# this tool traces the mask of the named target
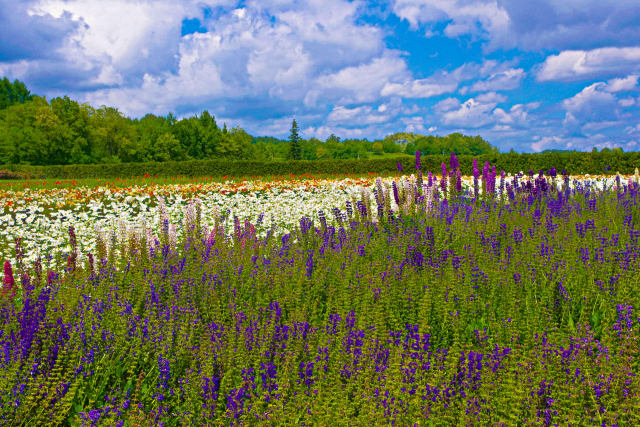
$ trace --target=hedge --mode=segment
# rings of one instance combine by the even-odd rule
[[[199,160],[179,162],[118,163],[114,164],[45,166],[11,165],[0,166],[0,169],[38,178],[54,178],[61,179],[133,177],[147,174],[153,176],[185,176],[189,177],[208,176],[220,177],[225,176],[267,175],[340,174],[346,173],[357,174],[375,173],[379,174],[395,172],[399,161],[405,172],[415,171],[415,161],[405,156],[399,158],[301,161],[275,162],[209,160]],[[462,174],[471,175],[473,158],[477,158],[480,170],[486,160],[499,171],[503,170],[508,173],[547,171],[554,166],[559,174],[563,169],[572,174],[593,174],[612,173],[632,174],[636,167],[640,167],[640,152],[617,153],[613,152],[574,152],[570,153],[542,153],[530,154],[508,153],[474,156],[459,156]],[[449,156],[421,156],[422,171],[431,171],[439,175],[443,161],[449,167]]]

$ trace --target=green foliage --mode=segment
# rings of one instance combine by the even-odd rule
[[[321,143],[316,152],[316,160],[303,160],[298,162],[264,161],[265,157],[275,158],[276,147],[271,153],[263,152],[262,158],[254,161],[237,160],[256,147],[250,143],[250,136],[240,129],[236,128],[224,135],[219,149],[229,160],[214,159],[210,160],[162,161],[171,158],[182,158],[187,156],[171,134],[161,134],[155,142],[159,155],[144,163],[128,163],[88,165],[33,166],[14,164],[5,165],[4,170],[24,173],[29,176],[53,178],[106,178],[142,176],[146,174],[153,176],[185,176],[189,177],[210,176],[214,177],[254,175],[351,174],[387,174],[396,172],[398,163],[402,164],[405,173],[413,173],[416,162],[409,156],[367,159],[365,151],[360,161],[345,154],[345,159],[330,157],[330,148],[323,150],[329,142]],[[640,163],[640,152],[610,152],[606,153],[560,153],[528,154],[506,153],[476,156],[459,156],[461,172],[465,175],[472,175],[472,159],[477,158],[480,165],[488,161],[498,169],[513,174],[523,171],[527,175],[530,169],[536,173],[541,170],[546,172],[554,165],[560,165],[571,174],[633,173]],[[449,156],[426,155],[421,157],[422,173],[430,171],[439,174],[441,163],[448,164]],[[346,149],[358,149],[356,144],[348,140],[339,144]],[[305,156],[312,156],[310,149],[303,144]],[[273,147],[279,144],[268,144]]]

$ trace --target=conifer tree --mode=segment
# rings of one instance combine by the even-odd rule
[[[288,158],[292,160],[300,160],[302,157],[302,151],[300,141],[301,139],[298,133],[299,129],[296,121],[294,118],[291,128],[290,132],[289,141],[290,145]]]

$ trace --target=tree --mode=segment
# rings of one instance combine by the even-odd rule
[[[227,159],[238,160],[247,159],[251,157],[252,153],[251,136],[242,129],[238,127],[234,127],[231,131],[223,134],[217,148],[219,156]]]
[[[375,142],[374,142],[372,147],[374,154],[381,155],[379,154],[383,154],[383,145],[381,141],[377,141]]]
[[[158,137],[153,146],[153,160],[160,162],[185,160],[187,156],[183,147],[172,133],[164,133]]]
[[[33,96],[23,83],[16,79],[12,84],[5,76],[0,82],[0,110],[1,110],[15,104],[22,103],[33,99]]]
[[[292,160],[299,160],[302,158],[301,139],[298,132],[299,131],[297,123],[295,119],[292,122],[290,133],[289,140],[290,145],[288,158]]]
[[[50,107],[53,112],[58,118],[60,125],[58,131],[64,139],[63,143],[68,149],[63,150],[68,159],[64,158],[61,160],[65,163],[68,162],[72,164],[83,164],[92,163],[89,128],[90,116],[92,109],[87,105],[81,105],[76,101],[65,96],[61,98],[55,98],[50,101]]]

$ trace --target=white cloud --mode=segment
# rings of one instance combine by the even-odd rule
[[[635,99],[630,97],[619,99],[614,94],[629,90],[634,79],[626,79],[615,79],[608,82],[597,82],[588,86],[572,97],[565,99],[561,104],[566,112],[562,125],[566,131],[573,135],[589,134],[596,131],[611,128],[619,129],[633,117],[633,111],[626,114],[622,108],[634,106]]]
[[[106,2],[99,0],[43,0],[32,7],[32,13],[38,15],[48,14],[57,17],[69,12],[73,20],[82,24],[77,32],[67,40],[61,52],[70,61],[87,70],[97,67],[110,67],[117,71],[109,74],[116,74],[123,71],[143,74],[149,72],[156,73],[168,69],[177,53],[183,17],[197,12],[196,8],[189,3],[168,1],[143,1],[131,2],[123,0],[113,0]],[[107,78],[107,82],[119,79]]]
[[[303,129],[303,133],[307,138],[314,137],[324,141],[332,134],[340,136],[343,140],[349,138],[364,138],[376,132],[376,128],[372,127],[356,128],[349,128],[338,126],[321,125],[319,126],[310,126]]]
[[[618,104],[622,107],[629,107],[635,105],[636,101],[634,98],[630,97],[631,98],[623,98],[618,100]]]
[[[506,102],[507,98],[503,95],[495,92],[488,92],[469,99],[462,103],[457,98],[447,98],[436,104],[433,109],[443,125],[447,127],[457,127],[461,129],[473,129],[487,126],[494,124],[493,130],[501,132],[513,130],[514,128],[523,129],[530,127],[530,112],[540,107],[540,102],[533,102],[525,104],[515,104],[508,109],[496,108],[499,103]]]
[[[489,91],[500,91],[516,89],[520,86],[522,80],[526,74],[522,68],[511,68],[506,70],[491,74],[491,76],[484,80],[478,81],[471,86],[470,90],[474,92]]]
[[[475,96],[475,100],[481,103],[501,103],[506,101],[507,97],[501,94],[499,94],[495,92],[488,92]]]
[[[612,93],[619,92],[628,91],[633,89],[637,86],[638,80],[638,75],[630,75],[625,78],[616,78],[608,81],[607,85],[605,90]]]
[[[461,104],[460,100],[456,98],[451,97],[442,100],[435,104],[433,108],[434,112],[440,113],[447,112],[458,108]]]
[[[390,116],[386,114],[376,114],[370,106],[362,106],[354,108],[348,108],[341,106],[335,106],[326,119],[331,124],[341,123],[353,126],[368,124],[385,123],[390,119]]]
[[[506,11],[494,0],[396,0],[393,7],[393,12],[399,17],[408,21],[412,28],[416,28],[421,24],[449,21],[443,32],[449,37],[456,37],[469,34],[475,36],[487,33],[489,38],[494,41],[501,40],[507,33],[510,19]]]
[[[536,109],[539,105],[539,103],[531,103],[526,105],[520,104],[514,104],[507,112],[501,108],[497,108],[493,111],[493,115],[497,122],[502,124],[502,126],[506,126],[505,130],[514,128],[515,127],[525,128],[529,126],[529,111]]]
[[[433,83],[428,79],[417,79],[400,83],[386,83],[381,91],[381,95],[384,96],[397,95],[406,98],[427,98],[437,96],[446,93],[450,93],[456,90],[457,86],[457,82],[451,82],[444,84]]]
[[[486,103],[480,102],[473,98],[471,98],[461,104],[459,108],[444,112],[441,117],[442,124],[443,123],[450,126],[457,126],[465,128],[479,128],[492,122],[491,111],[496,107],[497,103],[495,102],[490,102]]]
[[[425,121],[424,117],[420,116],[413,116],[411,117],[404,117],[400,119],[400,122],[404,124],[405,126],[403,130],[404,132],[417,133],[427,133],[427,130],[425,128]]]
[[[452,38],[470,35],[487,41],[485,48],[490,50],[519,48],[525,50],[564,49],[589,49],[606,45],[628,45],[629,41],[640,40],[640,3],[626,0],[609,0],[605,2],[594,0],[573,0],[569,1],[543,0],[526,1],[518,0],[395,0],[392,11],[399,17],[408,21],[412,29],[419,30],[423,25],[427,36],[433,35],[435,25],[446,24],[443,34]]]
[[[640,69],[640,47],[608,47],[586,51],[582,50],[564,51],[556,55],[550,55],[545,60],[537,74],[537,81],[559,81],[582,80],[601,76],[626,74]]]
[[[370,102],[378,99],[381,91],[390,80],[408,75],[406,63],[396,55],[388,54],[379,58],[375,58],[370,62],[362,65],[346,67],[337,72],[316,78],[316,88],[309,91],[309,96],[315,102],[323,91],[323,97],[340,97],[340,103],[364,102]],[[316,103],[304,100],[310,104]]]
[[[539,138],[534,142],[530,144],[531,149],[535,152],[540,152],[547,148],[555,147],[559,147],[566,148],[567,143],[564,139],[557,136],[546,136]]]
[[[548,49],[561,50],[589,49],[605,46],[627,46],[630,42],[640,40],[640,26],[637,25],[640,20],[640,3],[636,1],[622,0],[609,0],[605,1],[595,0],[536,0],[532,1],[514,0],[500,0],[499,3],[508,15],[510,20],[508,37],[502,39],[501,47],[516,47],[520,49],[539,51]]]
[[[615,96],[605,90],[607,86],[604,82],[598,82],[586,87],[580,92],[572,97],[564,100],[562,104],[565,109],[575,117],[578,116],[584,120],[595,119],[601,119],[611,117],[612,112],[612,107],[615,107],[616,101]]]
[[[606,84],[602,82],[598,82],[585,87],[582,91],[570,98],[563,101],[563,106],[569,111],[573,112],[591,106],[595,103],[599,103],[610,104],[615,101],[615,97],[609,93],[605,92]]]
[[[398,53],[385,49],[382,31],[374,26],[356,22],[361,3],[341,0],[311,0],[296,8],[283,1],[246,1],[243,8],[234,8],[236,1],[226,0],[172,2],[143,0],[135,2],[117,0],[107,3],[96,0],[41,0],[32,12],[57,16],[66,13],[83,26],[64,45],[64,58],[85,79],[70,79],[73,86],[68,90],[84,101],[117,106],[127,114],[138,115],[150,112],[165,114],[179,106],[197,106],[214,101],[217,110],[224,110],[225,100],[263,99],[265,103],[280,102],[284,110],[285,104],[304,100],[306,106],[313,106],[319,101],[338,100],[343,103],[372,101],[379,98],[379,92],[390,79],[406,79],[409,75],[405,62]],[[208,32],[180,36],[182,20],[191,17],[199,18]],[[216,9],[216,14],[204,19],[202,9],[206,6]]]

